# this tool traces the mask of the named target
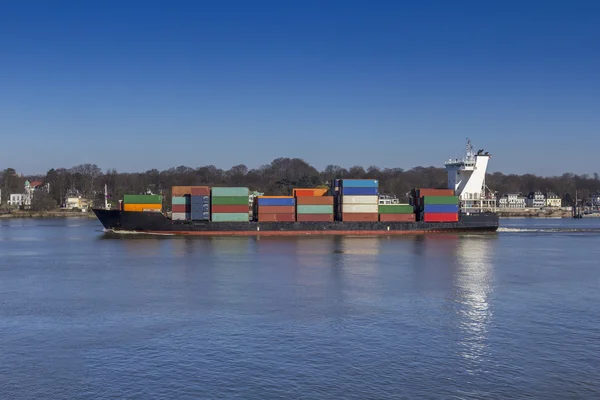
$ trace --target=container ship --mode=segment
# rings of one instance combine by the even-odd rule
[[[379,189],[379,181],[375,179],[334,179],[322,188],[295,188],[289,196],[279,196],[251,195],[248,187],[172,186],[171,191],[170,212],[163,212],[163,195],[124,195],[118,209],[110,209],[107,203],[104,209],[92,209],[107,232],[126,233],[132,232],[151,234],[221,236],[288,235],[392,235],[446,232],[495,232],[499,225],[498,217],[490,208],[496,204],[485,184],[485,172],[491,155],[480,150],[475,154],[469,141],[464,159],[450,160],[445,163],[448,174],[448,188],[414,188],[404,204],[383,201]]]

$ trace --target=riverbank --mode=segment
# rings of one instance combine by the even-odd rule
[[[0,219],[15,218],[82,218],[95,218],[95,214],[93,212],[67,211],[58,210],[56,211],[15,211],[7,213],[0,213]]]

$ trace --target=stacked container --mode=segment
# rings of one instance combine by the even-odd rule
[[[329,188],[296,188],[292,189],[292,195],[295,197],[307,197],[324,196],[329,192]]]
[[[379,205],[379,220],[382,222],[415,222],[416,218],[413,206],[408,204],[391,204],[387,205]]]
[[[338,197],[337,205],[338,219],[345,222],[377,222],[379,219],[378,204],[379,200],[378,193],[378,181],[370,179],[345,179],[338,182],[337,192],[342,195]]]
[[[425,222],[458,222],[459,206],[459,198],[456,196],[425,196],[421,198],[422,200],[422,220]]]
[[[198,187],[192,187],[191,192],[191,220],[196,221],[206,221],[210,220],[210,195],[211,189],[207,186],[202,186]]]
[[[249,189],[246,187],[213,187],[210,200],[211,204],[211,220],[214,222],[249,222]]]
[[[191,194],[192,186],[172,186],[172,220],[191,220]]]
[[[162,212],[162,195],[124,195],[123,200],[123,211],[144,212]]]
[[[256,200],[256,209],[257,221],[262,222],[293,222],[296,220],[295,209],[295,198],[290,196],[259,196]]]
[[[334,222],[334,200],[333,196],[296,196],[296,218],[298,222]]]

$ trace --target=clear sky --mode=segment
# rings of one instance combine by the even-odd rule
[[[600,1],[269,1],[29,1],[4,1],[0,6],[0,168],[13,167],[24,173],[43,173],[51,167],[67,167],[88,162],[129,172],[183,165],[194,166],[212,164],[225,169],[241,162],[253,168],[279,157],[300,157],[319,168],[329,164],[411,168],[418,165],[442,166],[445,159],[462,154],[466,136],[493,154],[490,170],[548,175],[569,171],[579,173],[600,171]]]

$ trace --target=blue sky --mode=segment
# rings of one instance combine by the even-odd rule
[[[0,168],[13,167],[25,173],[42,173],[52,167],[67,167],[88,162],[129,172],[183,165],[194,166],[213,164],[223,168],[242,163],[254,168],[277,157],[299,157],[321,169],[328,164],[411,168],[418,165],[442,166],[445,159],[462,154],[466,136],[493,154],[491,169],[511,173],[558,174],[567,171],[580,173],[600,171],[600,2],[496,1],[422,1],[231,1],[225,2],[183,1],[55,1],[4,2],[0,7],[0,72],[2,79],[0,102]]]

